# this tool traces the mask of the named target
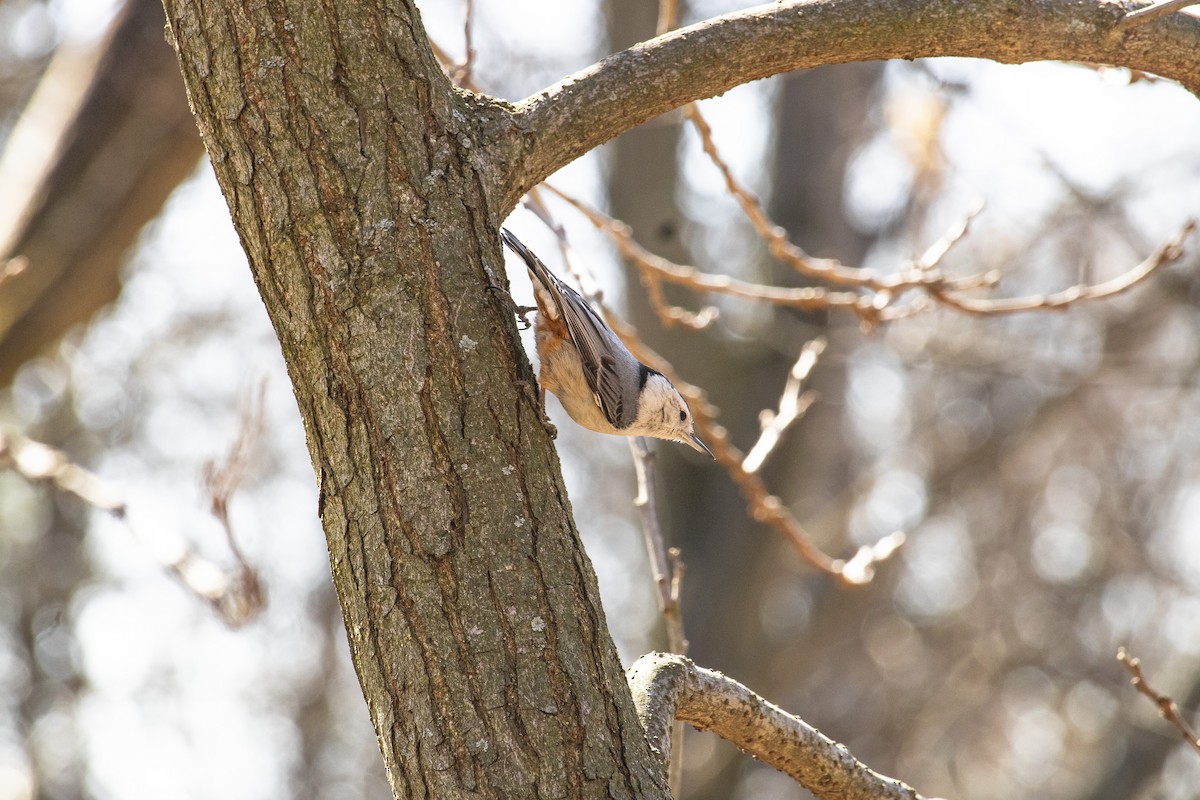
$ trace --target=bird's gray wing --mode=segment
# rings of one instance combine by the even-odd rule
[[[558,283],[557,288],[562,299],[561,309],[573,342],[579,351],[585,377],[606,419],[616,428],[626,428],[637,414],[632,399],[627,403],[619,369],[633,360],[627,353],[589,304],[570,287]]]

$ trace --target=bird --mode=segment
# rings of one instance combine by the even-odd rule
[[[693,415],[681,394],[665,375],[639,361],[579,293],[559,280],[511,231],[503,227],[500,234],[504,244],[524,261],[534,287],[537,310],[535,329],[536,347],[540,362],[539,385],[556,396],[573,421],[595,432],[627,436],[648,436],[683,443],[714,458],[713,453],[695,433]]]

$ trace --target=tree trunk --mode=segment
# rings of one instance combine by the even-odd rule
[[[243,4],[166,0],[169,24],[204,139],[288,364],[321,491],[321,513],[350,644],[396,797],[663,797],[665,781],[633,714],[629,692],[601,610],[593,571],[574,528],[556,454],[520,381],[535,380],[517,341],[512,316],[488,288],[488,274],[503,275],[495,232],[503,219],[474,155],[489,144],[488,108],[452,88],[431,53],[416,9],[405,2],[384,9],[377,0],[344,0],[317,13],[306,3]]]

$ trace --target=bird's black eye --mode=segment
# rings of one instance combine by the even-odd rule
[[[681,422],[686,421],[687,417],[687,413],[686,410],[680,410],[680,413],[679,418]]]

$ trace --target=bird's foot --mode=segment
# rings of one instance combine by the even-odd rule
[[[498,297],[510,313],[516,315],[519,319],[523,330],[529,329],[533,325],[527,316],[531,313],[537,311],[537,306],[525,306],[517,304],[509,291],[496,280],[491,270],[487,270],[489,282],[488,290]]]
[[[552,439],[556,439],[557,435],[557,428],[550,421],[547,415],[545,407],[545,392],[539,385],[535,391],[533,385],[526,381],[519,380],[514,383],[522,388],[533,404],[540,421],[543,426]]]

